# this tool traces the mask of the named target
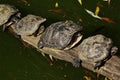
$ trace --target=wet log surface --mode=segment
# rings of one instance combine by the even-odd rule
[[[57,50],[49,48],[45,48],[45,47],[42,49],[38,49],[37,46],[38,41],[40,37],[40,36],[35,37],[33,36],[21,36],[21,39],[27,43],[31,45],[39,51],[40,51],[47,54],[51,55],[56,58],[62,60],[69,62],[73,64],[74,64],[74,59],[78,58],[77,55],[78,57],[77,52],[80,50],[78,49],[80,48],[76,47],[73,49],[65,51],[63,50]],[[110,79],[116,80],[120,80],[120,58],[116,56],[112,56],[105,64],[106,65],[102,66],[99,70],[94,70],[93,68],[95,64],[94,63],[82,62],[82,66],[88,69],[103,75],[109,78]]]

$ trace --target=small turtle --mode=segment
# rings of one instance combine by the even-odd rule
[[[80,59],[83,61],[91,62],[92,63],[96,63],[94,67],[94,69],[98,69],[102,66],[103,66],[106,61],[114,54],[117,52],[118,48],[114,46],[113,47],[113,43],[111,39],[104,36],[100,34],[98,35],[96,35],[83,40],[81,44],[78,46],[79,50],[78,54]]]
[[[17,22],[21,16],[21,14],[18,9],[17,9],[13,6],[6,4],[0,4],[0,26],[3,26],[3,31],[4,31],[6,27],[11,25],[12,24]]]
[[[68,21],[60,21],[52,24],[48,27],[47,27],[45,31],[40,38],[39,42],[38,43],[38,48],[49,47],[49,48],[62,49],[67,50],[73,47],[81,40],[82,36],[80,32],[81,32],[82,28],[81,26],[77,24],[70,20],[66,20]]]
[[[39,16],[34,15],[30,14],[28,14],[28,15],[24,17],[19,21],[18,22],[14,27],[12,27],[14,31],[17,35],[31,35],[35,33],[39,28],[42,29],[43,32],[44,28],[43,26],[40,27],[41,24],[46,21],[46,19]]]

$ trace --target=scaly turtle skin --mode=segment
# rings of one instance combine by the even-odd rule
[[[13,27],[13,29],[17,35],[31,35],[35,33],[40,27],[41,29],[40,25],[44,22],[47,20],[46,19],[35,15],[29,14],[28,15],[24,17],[19,21],[18,22],[16,25],[16,26]],[[42,28],[43,28],[43,27],[42,26]]]
[[[49,48],[62,49],[67,50],[73,47],[81,40],[82,36],[80,33],[82,29],[83,28],[79,25],[78,25],[72,21],[70,20],[66,21],[62,21],[51,24],[49,27],[47,27],[45,31],[40,38],[40,39],[38,43],[38,48],[49,47]]]
[[[79,57],[82,61],[93,62],[91,63],[96,63],[94,69],[100,68],[103,64],[104,63],[106,63],[104,62],[114,54],[116,53],[118,48],[117,47],[113,47],[113,43],[111,39],[106,37],[102,35],[95,35],[97,36],[93,36],[86,39],[82,41],[82,42],[79,46],[79,51],[78,55],[79,53]]]
[[[4,25],[3,26],[3,31],[4,31],[6,27],[11,25],[12,23],[16,22],[16,17],[17,19],[20,18],[20,14],[18,9],[17,9],[13,6],[6,4],[0,4],[0,26]]]

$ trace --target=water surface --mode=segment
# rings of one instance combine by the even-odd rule
[[[88,0],[83,0],[83,1],[82,5],[79,4],[77,0],[27,0],[27,3],[26,0],[0,0],[0,3],[5,3],[10,4],[15,6],[19,9],[22,14],[22,16],[24,16],[28,14],[32,14],[40,16],[47,18],[47,20],[45,24],[46,27],[50,25],[52,23],[63,20],[72,20],[77,23],[79,23],[82,27],[83,25],[83,32],[84,36],[83,38],[94,35],[99,34],[103,34],[108,37],[112,38],[114,42],[114,44],[120,48],[120,24],[119,26],[120,20],[120,6],[119,8],[120,1],[116,0],[111,0],[111,2],[109,6],[108,3],[101,0],[92,0],[94,1]],[[85,80],[84,76],[87,76],[92,78],[92,80],[96,80],[96,74],[81,67],[79,68],[74,68],[71,63],[68,63],[64,61],[56,60],[52,63],[51,63],[49,58],[48,56],[44,57],[38,52],[34,49],[33,48],[25,47],[21,41],[13,36],[9,31],[2,32],[1,28],[0,30],[0,80]],[[115,22],[111,23],[94,18],[84,10],[87,9],[93,12],[95,12],[95,11],[97,4],[101,5],[100,9],[99,16],[109,18]],[[56,1],[59,4],[57,8],[55,6]],[[99,80],[103,80],[105,78],[100,76]],[[120,54],[118,51],[117,55],[119,56]],[[52,66],[50,65],[53,64]]]

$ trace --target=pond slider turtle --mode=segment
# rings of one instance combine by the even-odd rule
[[[48,27],[47,27],[45,31],[40,38],[39,42],[38,43],[38,48],[48,47],[51,48],[62,49],[67,50],[73,47],[81,40],[82,36],[80,32],[81,32],[82,28],[83,27],[79,25],[70,20],[66,20],[68,21],[60,21],[52,24]]]
[[[94,69],[97,69],[101,67],[105,62],[106,61],[114,54],[117,52],[118,48],[113,46],[113,43],[111,39],[104,36],[100,34],[98,35],[96,35],[83,40],[81,44],[77,47],[79,47],[79,52],[78,53],[79,57],[82,61],[93,62],[91,63],[96,63]]]
[[[46,21],[46,19],[39,16],[34,15],[30,14],[28,14],[28,15],[24,17],[19,21],[18,22],[13,28],[14,32],[18,35],[30,35],[34,34],[37,30],[41,29],[42,32],[44,29],[43,25],[42,27],[41,24]]]
[[[13,23],[17,22],[21,16],[21,14],[18,9],[17,9],[13,6],[6,4],[0,4],[0,26],[3,26],[3,31],[4,31],[6,27],[11,25]]]

